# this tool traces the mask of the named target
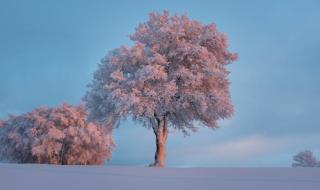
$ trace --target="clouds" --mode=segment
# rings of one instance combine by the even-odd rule
[[[186,164],[189,166],[212,166],[216,167],[221,166],[239,166],[243,167],[254,166],[290,166],[290,161],[292,161],[292,156],[301,150],[310,149],[320,153],[318,141],[320,138],[320,134],[312,134],[293,136],[264,136],[257,134],[253,135],[245,136],[238,138],[221,139],[217,141],[214,141],[210,144],[204,144],[196,145],[188,144],[188,146],[181,146],[177,145],[173,147],[173,150],[169,151],[171,162],[171,164],[175,164],[179,166]]]
[[[316,145],[320,136],[320,134],[316,135],[292,136],[269,137],[258,135],[254,135],[237,139],[232,139],[231,141],[223,142],[216,144],[210,145],[203,151],[213,155],[218,155],[222,159],[226,159],[230,160],[237,159],[244,159],[253,158],[257,156],[266,156],[268,155],[286,151],[286,150],[299,147],[307,147],[311,145]]]
[[[273,152],[278,151],[288,146],[287,142],[283,140],[275,139],[269,139],[265,137],[257,135],[258,136],[250,136],[245,138],[237,139],[233,140],[229,142],[225,142],[218,144],[212,145],[207,147],[205,151],[209,154],[219,156],[219,158],[224,159],[232,160],[233,159],[237,160],[240,159],[246,159],[262,155],[266,155]]]
[[[292,158],[296,153],[306,149],[313,150],[316,154],[320,154],[319,141],[320,137],[320,133],[316,133],[277,135],[264,135],[261,133],[250,133],[246,135],[239,135],[238,130],[241,130],[241,127],[237,128],[228,125],[233,125],[233,122],[224,122],[222,128],[216,130],[202,129],[198,132],[185,137],[177,131],[171,130],[168,140],[167,160],[168,166],[181,167],[273,167],[290,167],[292,162]],[[154,138],[151,131],[149,131],[138,124],[128,121],[114,132],[117,147],[114,152],[114,156],[110,163],[115,164],[133,164],[146,165],[152,162],[155,148],[154,145]]]

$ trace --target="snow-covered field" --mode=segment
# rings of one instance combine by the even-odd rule
[[[262,168],[258,169],[250,168],[211,168],[167,168],[163,169],[144,167],[120,166],[64,166],[42,165],[34,165],[0,164],[0,190],[119,190],[125,189],[132,190],[166,190],[170,189],[197,190],[207,189],[210,190],[271,190],[320,190],[320,168]]]

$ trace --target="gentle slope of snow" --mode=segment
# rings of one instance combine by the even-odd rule
[[[9,164],[0,164],[0,190],[88,190],[86,189],[95,190],[122,190],[126,189],[131,190],[166,190],[170,189],[197,190],[242,190],[271,190],[320,190],[320,168],[226,168],[228,169],[220,168],[168,168],[162,169],[145,167],[111,166],[65,166],[43,165],[35,165],[29,164],[25,165]]]

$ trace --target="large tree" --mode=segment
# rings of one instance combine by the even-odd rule
[[[134,34],[129,37],[135,44],[131,47],[121,47],[112,51],[102,60],[86,95],[84,99],[91,114],[90,118],[104,123],[108,126],[114,126],[118,124],[120,119],[129,116],[136,120],[141,121],[143,125],[153,129],[156,139],[156,148],[155,159],[152,165],[161,167],[165,166],[166,144],[169,131],[169,127],[178,129],[185,133],[196,130],[198,126],[206,126],[212,128],[218,128],[217,120],[232,117],[233,109],[229,89],[228,71],[226,65],[237,59],[237,54],[231,53],[228,49],[227,35],[218,31],[215,24],[204,25],[198,21],[191,20],[185,15],[170,16],[166,10],[163,14],[151,13],[148,21],[139,25]]]

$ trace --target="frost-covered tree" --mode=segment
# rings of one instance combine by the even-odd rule
[[[195,131],[198,126],[206,126],[210,128],[218,128],[217,120],[231,117],[233,113],[233,107],[230,96],[227,65],[237,59],[237,54],[229,52],[227,38],[225,34],[218,31],[215,24],[204,25],[198,21],[191,20],[186,16],[175,15],[171,17],[166,10],[163,14],[151,13],[148,21],[139,25],[134,34],[129,37],[135,44],[131,47],[120,47],[110,52],[101,62],[92,82],[89,86],[90,89],[84,99],[90,112],[90,118],[104,123],[108,125],[118,125],[120,119],[130,116],[135,120],[140,121],[146,126],[152,128],[156,137],[156,152],[153,166],[164,167],[166,151],[165,147],[170,127],[180,130],[186,134],[190,131]]]
[[[318,163],[317,159],[316,158],[313,154],[313,152],[309,150],[308,150],[301,152],[296,155],[293,157],[294,163],[293,162],[292,167],[317,167]]]
[[[12,116],[7,120],[3,122],[3,126],[0,130],[0,158],[9,162],[28,163],[38,163],[57,164],[68,165],[75,164],[79,165],[98,164],[103,164],[105,160],[110,158],[114,146],[110,131],[107,131],[96,124],[86,122],[87,113],[83,105],[75,107],[64,103],[61,107],[53,108],[38,108],[31,112],[18,116]]]

